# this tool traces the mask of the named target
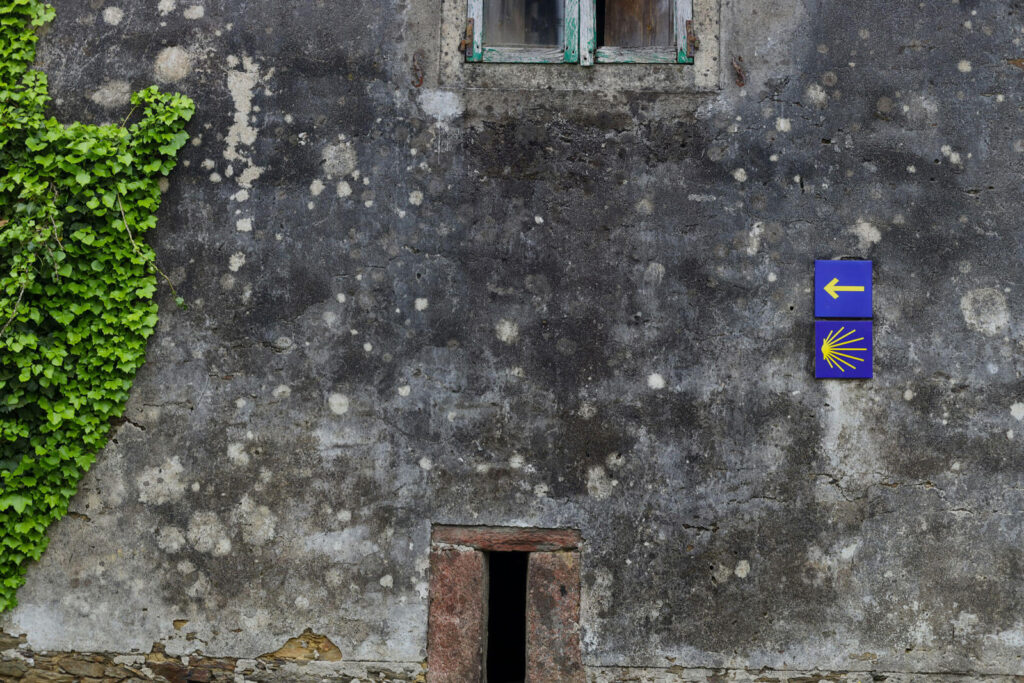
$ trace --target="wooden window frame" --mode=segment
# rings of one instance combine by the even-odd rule
[[[575,63],[585,67],[600,64],[694,64],[692,51],[696,41],[693,35],[693,0],[673,0],[674,46],[634,48],[622,47],[597,47],[596,0],[564,0],[565,6],[564,46],[531,48],[517,47],[484,47],[483,0],[467,0],[467,35],[472,30],[472,39],[467,41],[466,62],[544,64]]]
[[[472,40],[466,51],[466,61],[490,63],[521,63],[542,64],[579,63],[579,47],[580,3],[594,2],[591,0],[564,0],[564,45],[560,47],[488,47],[484,45],[484,13],[483,8],[484,0],[468,0],[468,20],[472,29]]]

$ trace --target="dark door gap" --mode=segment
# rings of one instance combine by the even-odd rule
[[[488,683],[520,683],[525,680],[526,658],[526,607],[527,577],[529,552],[489,552],[488,557],[489,575],[487,645],[486,666]]]

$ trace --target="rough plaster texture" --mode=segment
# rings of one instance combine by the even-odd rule
[[[445,84],[440,1],[207,0],[197,3],[57,0],[58,17],[39,45],[61,117],[105,121],[125,116],[125,92],[157,80],[198,100],[192,140],[168,186],[154,247],[191,308],[177,311],[164,291],[161,321],[123,423],[87,478],[0,630],[24,635],[36,649],[182,652],[255,658],[310,628],[329,637],[348,661],[420,662],[425,657],[430,523],[572,527],[583,531],[581,636],[584,663],[599,680],[691,680],[726,680],[711,668],[901,672],[888,680],[1002,679],[1024,673],[1024,450],[1024,324],[1021,205],[1024,9],[1019,2],[722,0],[714,36],[702,28],[714,78],[688,88],[662,67],[594,67],[597,88],[536,89],[537,69],[568,72],[579,67],[505,67],[507,90],[491,75]],[[812,380],[812,260],[848,256],[875,260],[876,379],[864,383]]]

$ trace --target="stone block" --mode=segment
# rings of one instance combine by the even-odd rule
[[[450,548],[434,548],[430,555],[431,578],[428,623],[428,683],[464,683],[481,680],[486,626],[486,615],[484,610],[486,586],[483,552]]]
[[[580,532],[569,529],[550,529],[503,527],[463,526],[434,526],[432,534],[432,542],[464,546],[487,551],[516,552],[531,552],[576,549],[580,542]]]
[[[58,666],[65,672],[74,676],[82,677],[101,678],[104,676],[106,667],[103,663],[89,661],[73,658],[59,660]]]
[[[28,669],[28,665],[20,661],[12,660],[10,661],[0,661],[0,679],[20,679]]]
[[[581,655],[579,628],[580,600],[580,553],[571,551],[532,553],[529,558],[526,613],[527,627],[527,664],[526,683],[543,683],[553,681],[564,683],[583,683],[585,676]]]

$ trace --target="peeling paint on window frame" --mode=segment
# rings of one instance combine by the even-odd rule
[[[484,45],[484,23],[483,0],[467,0],[467,22],[472,22],[472,42],[466,47],[465,62],[477,63],[566,64],[589,66],[596,64],[694,64],[693,54],[688,54],[688,30],[692,30],[693,0],[673,0],[675,46],[634,48],[614,47],[597,47],[596,0],[565,0],[564,47],[525,48],[521,47],[488,47]]]
[[[467,21],[472,21],[472,44],[466,47],[466,62],[552,64],[579,63],[579,51],[580,4],[590,2],[594,0],[564,0],[564,43],[562,47],[488,47],[483,44],[484,22],[483,0],[467,0]]]

